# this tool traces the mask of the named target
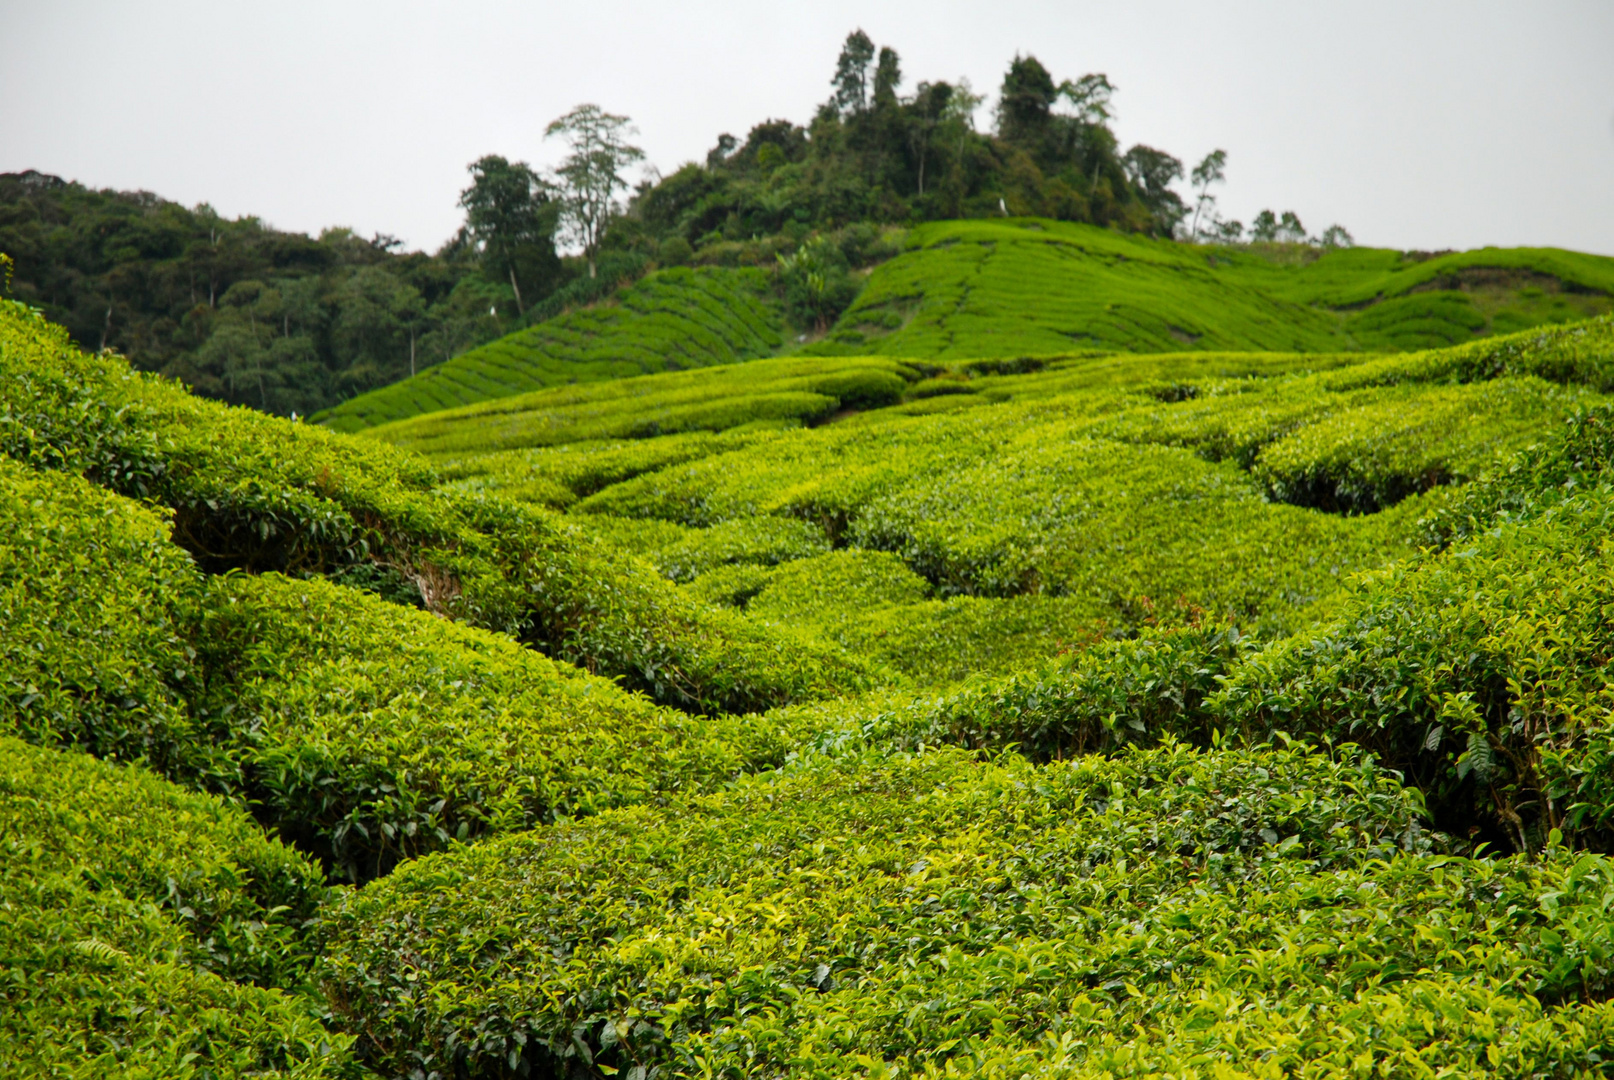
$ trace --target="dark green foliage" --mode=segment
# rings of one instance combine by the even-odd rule
[[[798,323],[812,326],[822,332],[855,298],[858,286],[851,276],[846,258],[826,237],[817,237],[803,244],[789,257],[780,256],[778,270],[787,308]]]
[[[781,320],[766,277],[760,270],[666,269],[622,291],[612,304],[571,312],[507,336],[412,378],[351,400],[315,418],[335,430],[355,431],[421,414],[554,386],[746,360],[769,354],[781,344]]]
[[[307,414],[365,390],[392,382],[506,332],[516,316],[508,284],[484,279],[453,245],[437,255],[393,253],[396,241],[379,236],[367,241],[344,229],[329,229],[317,238],[273,230],[254,217],[226,221],[205,204],[192,210],[145,192],[95,191],[36,172],[0,175],[0,247],[17,261],[9,297],[41,308],[86,350],[114,349],[128,355],[138,368],[181,378],[202,394],[274,412]],[[505,318],[489,315],[490,304],[504,308]]]
[[[107,765],[74,753],[33,747],[0,736],[0,957],[0,1071],[15,1076],[216,1078],[241,1076],[356,1077],[362,1073],[347,1053],[350,1038],[330,1032],[315,1019],[315,1001],[232,981],[238,977],[286,987],[303,985],[313,943],[309,922],[325,892],[314,866],[265,836],[244,813],[208,797],[190,794],[137,769]]]

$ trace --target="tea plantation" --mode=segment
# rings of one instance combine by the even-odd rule
[[[715,267],[663,269],[622,290],[614,302],[540,322],[391,386],[360,395],[313,418],[337,431],[353,432],[430,413],[559,386],[755,359],[794,350],[813,355],[949,360],[1059,354],[1077,350],[1146,353],[1183,350],[1391,351],[1459,344],[1483,336],[1596,316],[1614,310],[1614,260],[1552,249],[1491,249],[1426,257],[1379,249],[1328,250],[1284,245],[1217,248],[1162,241],[1082,225],[1034,219],[933,223],[909,231],[902,254],[867,271],[861,294],[824,338],[798,347],[764,270]]]
[[[672,268],[652,274],[620,293],[614,303],[569,312],[491,342],[405,380],[358,396],[317,415],[316,419],[339,431],[355,431],[393,420],[545,387],[740,361],[770,354],[782,344],[782,317],[765,273],[756,269]]]
[[[474,389],[509,338],[428,401],[426,375],[350,405],[351,434],[202,400],[111,355],[89,356],[30,308],[0,300],[0,1075],[86,1077],[999,1077],[1599,1077],[1614,1071],[1614,323],[1599,260],[1553,252],[1405,259],[1349,250],[1295,265],[1057,225],[1007,221],[921,226],[817,349],[777,356],[782,325],[744,271],[665,271],[633,288],[700,292],[750,336],[673,339],[673,304],[598,308],[538,326],[506,381]],[[1021,303],[1015,260],[1078,276],[1105,260],[1132,307],[1072,285]],[[593,380],[542,363],[592,363],[635,334],[652,345]],[[596,342],[564,354],[562,324]]]

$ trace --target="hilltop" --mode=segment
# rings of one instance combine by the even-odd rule
[[[1377,352],[1436,347],[1614,311],[1614,259],[1550,249],[1491,249],[1426,257],[1381,249],[1185,244],[1048,219],[929,223],[908,231],[865,271],[857,297],[825,334],[794,334],[768,271],[714,267],[654,273],[607,305],[569,314],[501,339],[415,378],[354,399],[314,418],[345,432],[550,386],[652,371],[664,362],[687,366],[740,361],[774,353],[853,356],[875,354],[928,363],[1088,351],[1142,354],[1184,350],[1233,351]],[[644,360],[645,342],[654,340],[666,360]],[[746,282],[742,289],[719,290],[718,281]],[[689,332],[717,336],[696,346]]]

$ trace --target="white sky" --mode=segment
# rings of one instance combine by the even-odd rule
[[[1614,0],[1354,0],[1350,3],[884,0],[771,3],[764,0],[590,0],[586,2],[286,0],[249,4],[210,0],[0,0],[0,172],[36,168],[98,187],[143,188],[187,204],[209,201],[225,215],[256,214],[277,227],[314,232],[330,224],[397,234],[413,247],[434,248],[456,229],[466,164],[486,152],[552,165],[559,147],[540,138],[546,122],[580,102],[591,101],[635,119],[650,161],[664,172],[703,156],[722,130],[739,135],[770,116],[806,122],[823,99],[842,38],[857,25],[900,52],[907,83],[967,76],[979,91],[993,92],[1016,51],[1035,53],[1058,79],[1103,70],[1119,88],[1117,132],[1125,145],[1141,140],[1192,163],[1215,146],[1230,153],[1223,211],[1247,222],[1260,208],[1294,209],[1314,232],[1337,220],[1362,243],[1403,248],[1550,245],[1614,255]]]

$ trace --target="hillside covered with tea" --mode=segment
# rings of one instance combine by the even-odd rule
[[[660,271],[605,306],[556,315],[482,356],[506,381],[477,384],[467,364],[430,399],[403,382],[349,434],[204,399],[111,355],[87,354],[36,310],[0,301],[0,567],[0,1071],[57,1076],[1092,1076],[1603,1076],[1614,1042],[1614,902],[1609,527],[1614,510],[1614,334],[1604,260],[1553,252],[1403,256],[1347,249],[1296,262],[1015,219],[922,226],[874,263],[847,313],[792,353],[788,302],[742,268]],[[602,366],[592,381],[521,381],[535,355]],[[1094,302],[1080,275],[1136,299]]]

